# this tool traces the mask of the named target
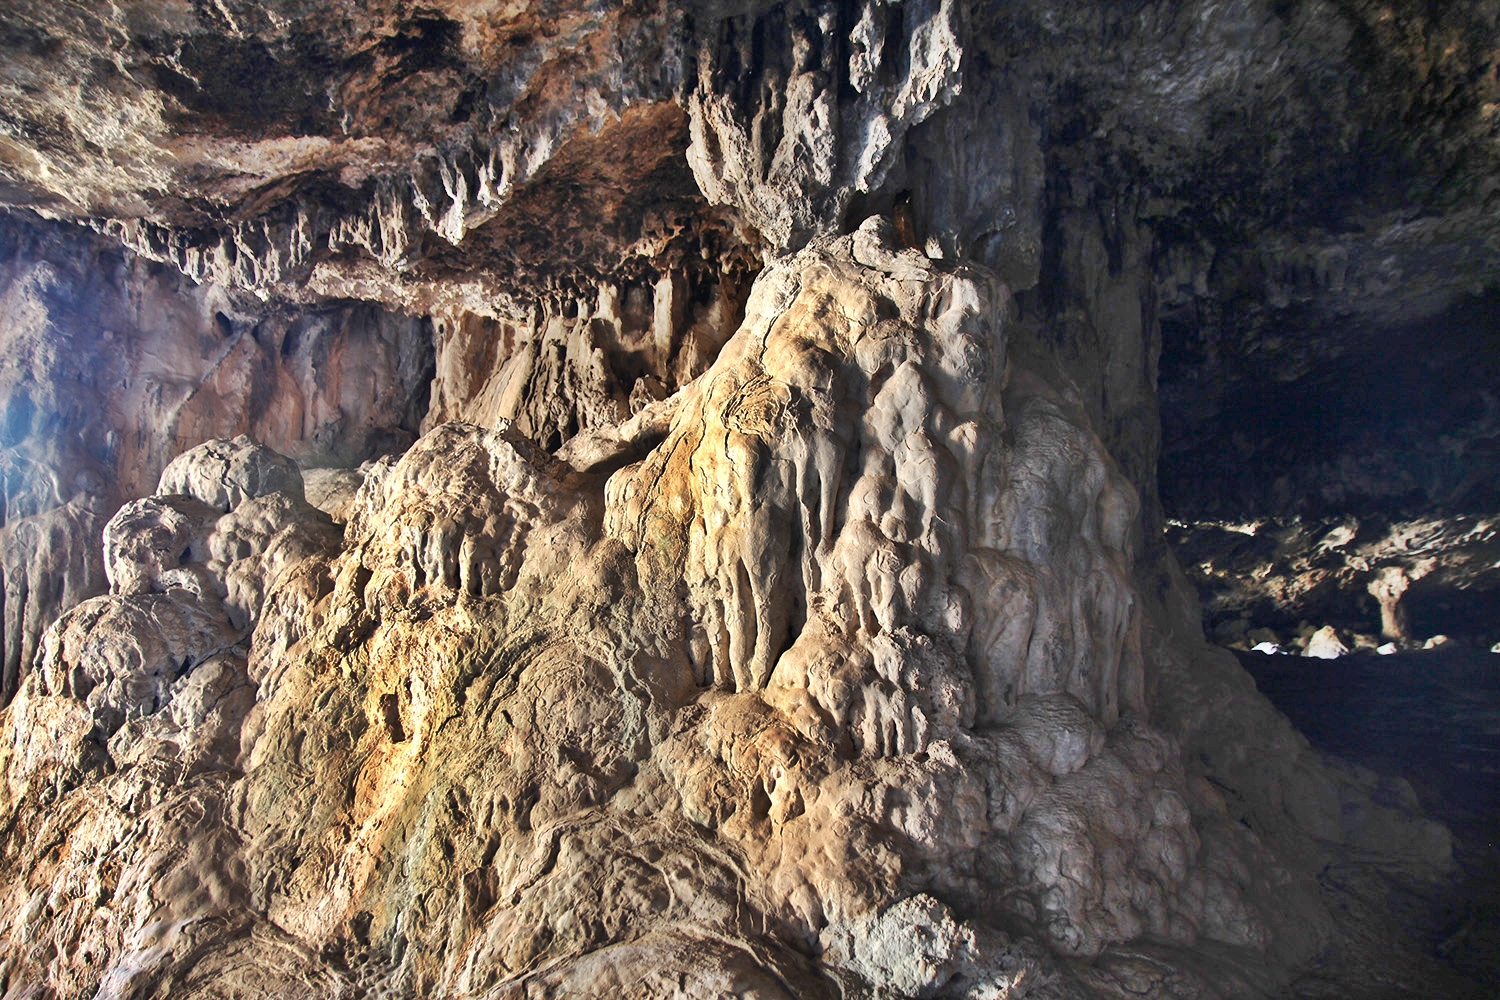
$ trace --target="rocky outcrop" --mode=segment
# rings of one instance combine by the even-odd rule
[[[499,319],[463,312],[435,316],[437,374],[425,424],[429,427],[456,419],[491,427],[506,422],[552,451],[584,432],[608,433],[704,373],[739,323],[758,259],[745,250],[724,263],[729,270],[700,266],[669,271],[654,281],[602,283],[593,295],[538,303],[524,319]]]
[[[78,602],[45,632],[37,663],[7,710],[10,737],[2,750],[8,778],[0,806],[14,862],[5,884],[7,955],[0,967],[8,992],[29,981],[68,995],[96,991],[127,996],[166,967],[197,961],[205,935],[247,926],[235,833],[221,822],[240,753],[240,731],[256,700],[245,666],[253,628],[268,594],[294,590],[309,559],[336,549],[338,536],[328,518],[302,501],[295,467],[266,450],[240,445],[241,466],[281,466],[289,474],[251,487],[220,506],[180,492],[160,494],[126,504],[104,529],[110,593]],[[227,443],[217,440],[174,461],[174,471],[186,480],[204,484],[222,472]]]
[[[207,439],[247,433],[311,465],[347,465],[410,444],[424,414],[433,348],[424,323],[363,305],[337,305],[305,310],[267,306],[212,285],[195,286],[170,271],[112,249],[80,232],[22,224],[8,229],[0,270],[0,391],[6,400],[0,464],[4,469],[4,527],[0,529],[5,593],[3,698],[10,698],[33,659],[41,632],[65,609],[105,590],[104,566],[99,561],[100,531],[121,502],[153,491],[164,468],[180,452]]]
[[[687,217],[708,211],[680,157],[688,120],[679,104],[689,38],[684,15],[663,4],[600,11],[580,5],[494,12],[459,1],[413,11],[403,4],[271,5],[232,2],[201,12],[19,9],[6,16],[11,55],[4,83],[13,121],[43,123],[56,140],[37,143],[29,126],[7,132],[7,201],[90,222],[144,257],[170,264],[197,280],[304,296],[356,296],[425,312],[445,303],[485,313],[527,283],[570,286],[578,267],[603,272],[658,257]],[[443,250],[464,244],[484,246],[485,267]],[[571,239],[556,240],[559,218],[570,218]],[[108,165],[95,156],[101,142],[116,152]],[[147,192],[171,192],[171,205],[154,204]],[[80,104],[67,95],[83,92],[97,96]]]
[[[11,745],[8,817],[17,831],[45,816],[55,833],[8,839],[13,952],[5,983],[45,982],[62,993],[209,995],[238,987],[248,965],[265,989],[388,989],[424,995],[623,990],[627,973],[695,997],[723,982],[759,983],[764,996],[835,996],[859,984],[903,996],[996,996],[1027,983],[1057,995],[1103,990],[1135,966],[1135,939],[1163,940],[1196,993],[1230,989],[1249,968],[1267,989],[1336,933],[1295,845],[1310,833],[1444,864],[1445,836],[1326,773],[1292,732],[1248,690],[1234,696],[1262,716],[1245,736],[1279,769],[1286,805],[1247,781],[1234,810],[1148,715],[1140,596],[1131,580],[1135,494],[1101,446],[1083,411],[1006,351],[1003,288],[990,272],[928,261],[920,274],[864,265],[858,237],[817,244],[761,275],[741,326],[708,372],[686,388],[664,442],[606,479],[553,460],[516,430],[442,424],[398,460],[367,468],[339,553],[286,466],[242,443],[212,442],[174,462],[162,482],[193,491],[129,503],[105,531],[112,595],[83,602],[49,630],[39,668],[8,712],[14,734],[49,725],[66,740]],[[57,907],[84,870],[44,853],[58,837],[112,843],[87,907]],[[189,775],[133,822],[88,801],[139,801],[163,774]],[[1378,821],[1350,832],[1340,804],[1353,794]],[[1265,838],[1234,822],[1243,807],[1267,819]],[[1179,694],[1170,715],[1198,740]],[[1238,955],[1214,967],[1187,955]]]
[[[904,5],[898,12],[877,3],[754,11],[726,19],[699,52],[697,86],[690,95],[691,141],[686,154],[700,189],[711,202],[736,205],[772,246],[794,249],[840,223],[852,198],[878,189],[900,154],[905,134],[953,100],[962,87],[961,6],[951,0]]]

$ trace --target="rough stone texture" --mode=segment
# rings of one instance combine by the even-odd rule
[[[906,132],[952,101],[961,87],[960,4],[952,0],[921,0],[895,8],[877,3],[811,5],[806,9],[771,8],[728,19],[719,26],[716,40],[700,50],[697,87],[690,97],[691,141],[686,154],[700,189],[710,201],[736,205],[773,246],[794,249],[840,222],[852,197],[878,189],[899,152]]]
[[[303,486],[306,500],[313,506],[327,514],[340,525],[346,522],[359,488],[364,484],[367,464],[357,469],[314,467],[302,470]]]
[[[0,547],[5,582],[4,603],[5,662],[0,691],[8,701],[35,658],[41,634],[63,611],[105,590],[107,582],[97,543],[108,517],[101,498],[79,495],[62,505],[13,522],[5,527]]]
[[[47,722],[64,740],[14,744],[9,758],[12,824],[53,816],[73,843],[104,837],[113,845],[95,909],[57,909],[82,869],[39,854],[35,838],[9,840],[16,861],[9,988],[40,978],[65,994],[142,995],[238,989],[245,954],[278,990],[390,989],[409,995],[556,995],[570,988],[635,996],[620,970],[635,963],[689,996],[711,995],[716,983],[756,984],[761,996],[836,996],[861,984],[890,995],[994,997],[1026,981],[1048,996],[1089,995],[1129,979],[1135,940],[1146,936],[1181,957],[1175,980],[1197,993],[1272,986],[1336,935],[1307,866],[1322,853],[1307,836],[1403,855],[1416,870],[1446,865],[1446,835],[1327,770],[1248,687],[1235,696],[1262,774],[1276,760],[1279,794],[1235,784],[1271,839],[1246,829],[1173,738],[1146,721],[1140,600],[1130,579],[1135,494],[1089,429],[1086,415],[1005,352],[1002,288],[988,272],[931,263],[923,278],[860,265],[852,237],[812,247],[761,275],[741,327],[703,378],[690,385],[662,444],[606,481],[553,460],[518,432],[444,423],[398,460],[367,469],[337,557],[312,510],[283,493],[242,500],[226,515],[195,498],[166,496],[127,505],[109,526],[111,578],[120,594],[82,603],[49,631],[40,667],[9,711],[17,737]],[[96,788],[109,802],[157,787],[154,768],[203,776],[131,826],[81,797]],[[248,565],[266,590],[234,619],[236,570]],[[213,711],[239,683],[259,692],[253,711]],[[182,468],[223,467],[221,442],[183,456]],[[273,555],[285,532],[302,532],[301,560]],[[105,963],[50,943],[89,939]],[[156,860],[163,838],[180,845],[174,861]],[[203,756],[206,747],[239,746],[238,758]]]
[[[1435,636],[1449,636],[1485,650],[1500,640],[1500,534],[1492,517],[1428,517],[1411,521],[1372,517],[1331,520],[1253,519],[1240,522],[1173,522],[1168,533],[1202,598],[1206,625],[1218,642],[1245,650],[1264,640],[1289,648],[1306,646],[1313,632],[1321,628],[1341,630],[1346,646],[1372,649],[1390,642],[1393,648],[1414,649]]]
[[[262,588],[282,591],[309,559],[336,550],[339,537],[327,517],[300,500],[301,482],[290,466],[293,491],[240,497],[228,513],[177,493],[127,503],[104,530],[111,593],[81,601],[44,634],[38,661],[8,709],[7,781],[0,805],[16,865],[7,867],[4,978],[9,993],[45,968],[48,988],[64,994],[130,995],[174,964],[188,973],[204,956],[205,941],[247,930],[237,834],[222,822],[240,750],[240,730],[256,699],[245,670],[250,632],[263,600]],[[236,969],[251,939],[232,944],[203,964]],[[224,981],[226,996],[254,984],[233,974]],[[262,450],[262,466],[290,463]]]
[[[689,43],[686,16],[667,4],[493,8],[457,0],[415,10],[402,3],[328,5],[297,0],[270,5],[233,0],[207,8],[75,9],[26,4],[6,14],[8,60],[2,85],[15,127],[6,130],[6,200],[64,217],[86,219],[142,254],[227,286],[278,287],[294,295],[355,295],[417,309],[459,303],[484,314],[530,281],[570,287],[580,266],[604,274],[632,261],[649,268],[676,251],[684,217],[712,215],[680,156],[689,118],[679,104]],[[485,247],[483,266],[447,251],[462,244]],[[565,240],[550,221],[563,214],[576,226]],[[116,153],[106,163],[95,154],[102,144]]]
[[[232,511],[245,500],[280,492],[298,500],[305,500],[301,473],[295,463],[270,449],[255,445],[247,436],[242,435],[230,441],[211,440],[192,448],[173,459],[163,471],[156,490],[156,494],[185,495],[225,513]]]
[[[163,467],[180,452],[210,438],[246,433],[300,461],[348,464],[410,443],[425,410],[423,391],[431,374],[431,349],[420,320],[391,315],[365,305],[298,309],[266,304],[212,285],[199,285],[70,227],[46,227],[17,221],[6,229],[0,264],[6,415],[7,522],[45,510],[81,493],[121,500],[151,492]]]
[[[496,319],[469,313],[445,314],[435,320],[437,371],[426,427],[456,418],[489,426],[505,421],[551,450],[584,432],[608,433],[703,373],[740,322],[752,272],[760,263],[746,251],[722,270],[702,267],[674,268],[654,282],[603,282],[595,294],[539,303],[524,320]]]
[[[0,991],[9,996],[1265,997],[1320,977],[1419,985],[1438,965],[1380,913],[1380,879],[1441,886],[1451,840],[1396,783],[1315,753],[1227,654],[1204,645],[1190,586],[1165,547],[1157,488],[1159,368],[1166,372],[1169,454],[1193,454],[1193,432],[1227,414],[1214,387],[1245,356],[1299,378],[1371,329],[1416,329],[1494,287],[1495,16],[1484,4],[1164,3],[1113,6],[944,0],[714,4],[223,3],[8,7],[0,13],[0,203],[6,204],[0,433],[5,473],[6,706],[0,718]],[[1393,632],[1414,630],[1412,567],[1397,558],[1356,582]],[[1485,453],[1486,411],[1458,403],[1457,467]],[[1376,885],[1327,876],[1364,866]]]

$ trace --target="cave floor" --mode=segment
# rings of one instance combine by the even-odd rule
[[[1385,656],[1361,653],[1330,660],[1249,652],[1236,653],[1268,698],[1322,751],[1380,773],[1407,779],[1425,811],[1453,831],[1456,871],[1452,880],[1438,886],[1396,878],[1354,860],[1323,872],[1325,888],[1343,898],[1384,901],[1386,912],[1350,915],[1367,927],[1394,918],[1442,972],[1451,970],[1461,975],[1450,983],[1428,982],[1422,992],[1429,996],[1494,996],[1500,985],[1500,655],[1465,647],[1449,647]],[[1298,996],[1341,996],[1334,983],[1311,980],[1299,985]],[[1388,996],[1409,995],[1409,987],[1392,982]]]

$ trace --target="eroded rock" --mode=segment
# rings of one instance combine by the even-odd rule
[[[248,433],[287,455],[322,464],[348,465],[411,443],[424,409],[432,346],[423,322],[352,304],[310,309],[275,307],[213,285],[198,285],[69,227],[51,228],[10,218],[0,246],[0,390],[6,401],[0,448],[5,523],[0,528],[5,578],[5,666],[0,699],[11,698],[34,661],[41,633],[60,613],[107,588],[98,542],[106,521],[124,502],[155,492],[160,474],[187,446]],[[272,487],[234,480],[247,474],[258,483],[266,469],[234,468],[226,450],[221,467],[168,487],[198,493],[222,510],[245,490]],[[281,471],[277,482],[289,489],[296,475]]]
[[[1212,997],[1281,995],[1309,967],[1421,976],[1431,969],[1334,877],[1353,868],[1430,881],[1449,864],[1447,834],[1415,812],[1411,788],[1321,759],[1226,655],[1203,646],[1188,587],[1158,539],[1156,379],[1162,339],[1203,315],[1201,343],[1302,378],[1318,358],[1262,335],[1325,290],[1331,316],[1379,314],[1419,272],[1427,311],[1490,275],[1488,193],[1494,18],[1477,9],[1194,3],[1117,10],[1065,4],[799,2],[731,8],[336,4],[226,2],[185,8],[17,8],[0,14],[9,128],[0,145],[0,201],[86,222],[135,255],[34,222],[5,265],[0,461],[6,501],[6,683],[20,688],[0,717],[0,991],[70,997],[226,995]],[[1415,564],[1397,559],[1411,584],[1375,587],[1396,628],[1420,589]],[[1230,344],[1213,319],[1264,297],[1249,344]],[[328,472],[313,484],[239,433]],[[35,632],[57,613],[38,669],[25,676]],[[1372,161],[1368,150],[1398,147],[1419,171]],[[1415,219],[1405,192],[1424,190],[1435,216]]]
[[[1214,739],[1193,720],[1223,697],[1177,690],[1166,726],[1150,721],[1141,598],[1132,577],[1137,496],[1092,432],[1085,410],[1007,350],[1003,286],[981,269],[929,261],[920,274],[875,261],[850,237],[818,241],[760,277],[741,326],[707,372],[680,390],[647,457],[605,477],[551,457],[515,428],[442,423],[401,456],[366,466],[343,533],[304,500],[296,466],[245,441],[207,443],[170,466],[162,486],[187,491],[128,503],[105,530],[113,594],[81,603],[48,631],[41,668],[12,706],[9,814],[105,792],[161,809],[225,803],[182,835],[188,858],[163,885],[164,923],[36,908],[11,931],[43,942],[108,926],[94,975],[31,951],[8,975],[115,993],[189,983],[205,991],[284,935],[288,947],[256,972],[267,983],[321,975],[330,983],[477,996],[516,990],[614,989],[626,967],[689,997],[734,981],[768,995],[835,996],[842,981],[896,996],[1003,997],[1034,985],[1085,997],[1104,980],[1069,970],[1078,959],[1125,976],[1133,941],[1162,941],[1193,955],[1226,948],[1276,981],[1334,935],[1303,855],[1278,853],[1305,836],[1405,852],[1412,865],[1442,866],[1441,835],[1373,802],[1368,784],[1328,773],[1251,689],[1236,694],[1280,783],[1275,794],[1228,767],[1268,835],[1243,827],[1182,745]],[[71,815],[72,831],[113,829],[124,872],[151,863],[154,847],[93,806]],[[160,775],[197,776],[180,794],[160,790]],[[99,890],[119,909],[135,882]],[[49,867],[60,886],[79,869]],[[190,876],[210,892],[173,889]]]

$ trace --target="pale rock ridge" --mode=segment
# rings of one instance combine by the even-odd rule
[[[46,692],[85,700],[103,737],[109,737],[125,719],[154,714],[170,704],[172,686],[199,664],[244,640],[259,615],[265,594],[290,567],[337,544],[338,533],[329,519],[302,499],[302,481],[295,463],[242,437],[231,442],[212,440],[177,457],[164,472],[160,493],[127,504],[106,525],[102,536],[110,595],[91,598],[65,613],[43,636],[38,666]]]
[[[1023,373],[1011,380],[1013,449],[987,448],[1006,431],[1006,356],[1000,324],[1005,291],[979,274],[960,270],[924,280],[909,264],[892,276],[854,264],[847,238],[839,253],[811,253],[762,276],[742,327],[666,441],[641,468],[621,471],[611,482],[611,531],[641,554],[643,580],[650,586],[685,573],[710,678],[734,691],[763,689],[803,621],[826,615],[829,631],[881,635],[909,622],[956,647],[976,673],[982,721],[1002,719],[1022,694],[1069,693],[1106,721],[1142,706],[1140,653],[1133,637],[1129,536],[1138,503],[1078,414],[1034,377]]]
[[[646,461],[611,478],[606,529],[636,551],[642,586],[667,590],[683,579],[694,618],[690,641],[698,683],[753,695],[793,726],[761,773],[772,828],[785,823],[778,874],[803,934],[840,935],[847,920],[869,921],[853,873],[790,862],[788,847],[851,807],[848,772],[809,765],[832,747],[858,761],[926,760],[886,777],[923,803],[905,819],[889,818],[910,840],[900,867],[926,870],[972,906],[982,906],[986,876],[957,860],[982,849],[1007,894],[1000,908],[1044,928],[1047,943],[1064,953],[1090,955],[1144,932],[1189,944],[1202,934],[1246,946],[1267,946],[1266,923],[1243,900],[1246,870],[1205,868],[1174,746],[1137,724],[1104,729],[1145,709],[1128,540],[1137,502],[1078,412],[1034,375],[1007,367],[1001,323],[1005,291],[981,272],[949,269],[921,282],[858,266],[849,237],[770,266],[751,297],[744,326],[674,420],[674,430]],[[690,816],[720,814],[696,781],[682,790]],[[1140,817],[1107,805],[1111,784],[1128,789],[1118,801],[1149,803]],[[1091,846],[1102,828],[1117,838],[1106,852]],[[976,452],[974,441],[1011,442]]]
[[[241,435],[230,441],[211,440],[186,451],[172,460],[162,472],[156,491],[158,495],[185,494],[224,513],[234,510],[245,500],[279,492],[299,501],[305,499],[301,474],[295,462],[266,448],[256,446],[247,436]]]
[[[450,422],[434,429],[394,464],[370,470],[353,504],[346,530],[349,548],[370,575],[364,596],[377,612],[402,608],[427,587],[479,597],[498,596],[514,587],[523,564],[538,571],[566,555],[567,545],[548,531],[553,523],[567,520],[588,502],[553,477],[572,472],[552,460],[528,438],[513,429],[491,430]]]
[[[1035,956],[1029,956],[1021,949],[1012,949],[1002,937],[958,922],[948,907],[929,895],[915,895],[898,902],[879,914],[848,928],[844,938],[830,937],[825,955],[871,982],[883,984],[894,995],[921,998],[940,996],[951,983],[970,984],[966,995],[979,1000],[1002,1000],[1007,997],[1024,995],[1024,987],[1035,967]]]

